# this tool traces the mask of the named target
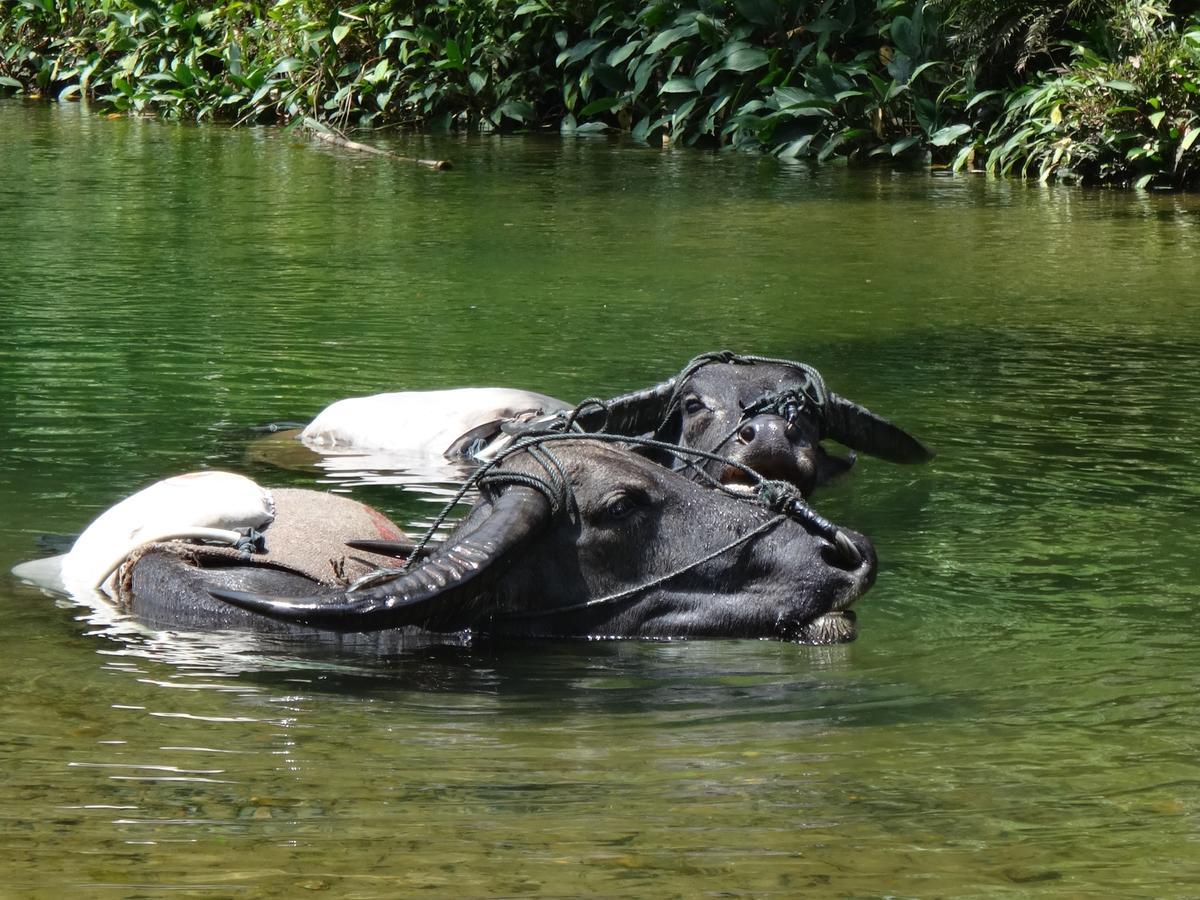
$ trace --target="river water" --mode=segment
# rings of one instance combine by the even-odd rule
[[[9,101],[0,104],[0,572],[37,554],[38,535],[75,533],[105,506],[159,477],[200,468],[235,468],[270,484],[313,484],[314,474],[274,469],[247,455],[247,425],[308,417],[336,397],[387,390],[500,383],[576,399],[648,385],[674,372],[695,353],[725,347],[816,364],[832,387],[905,425],[940,452],[932,466],[906,469],[870,459],[816,500],[820,512],[875,539],[882,573],[859,609],[860,640],[822,649],[768,642],[582,643],[421,650],[384,660],[295,656],[260,644],[137,630],[0,576],[5,687],[0,705],[0,842],[5,896],[393,897],[398,896],[1195,896],[1200,879],[1200,630],[1196,525],[1200,416],[1200,199],[904,173],[782,166],[766,158],[648,150],[602,139],[399,137],[388,145],[405,154],[452,158],[451,173],[346,153],[272,130],[185,127]],[[394,484],[349,488],[409,523],[430,517],[429,497]]]

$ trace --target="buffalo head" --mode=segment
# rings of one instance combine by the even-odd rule
[[[707,488],[597,436],[556,434],[526,439],[481,470],[470,483],[479,489],[479,500],[455,531],[427,556],[404,569],[379,572],[346,590],[321,592],[300,600],[214,589],[213,596],[265,616],[327,630],[364,632],[414,625],[435,632],[471,631],[495,636],[712,637],[771,638],[812,644],[852,640],[856,629],[850,607],[872,584],[877,560],[868,539],[822,520],[792,493],[776,491],[770,505]]]
[[[803,363],[719,352],[695,357],[678,376],[649,389],[624,395],[580,412],[578,418],[583,429],[625,434],[650,433],[660,440],[725,456],[769,478],[789,481],[808,497],[816,486],[851,467],[855,458],[831,455],[820,443],[829,438],[855,450],[896,463],[919,463],[931,460],[934,454],[908,433],[864,407],[828,391],[819,372]],[[688,465],[702,480],[715,479],[724,483],[744,481],[742,469],[723,465],[718,459]]]

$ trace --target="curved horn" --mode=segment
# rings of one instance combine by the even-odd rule
[[[826,435],[853,449],[896,463],[913,464],[928,462],[936,455],[915,438],[902,429],[865,408],[830,392],[825,406],[824,417]]]
[[[432,555],[440,544],[432,543],[418,550],[418,543],[414,538],[406,537],[404,539],[392,541],[386,540],[351,540],[345,541],[345,545],[353,549],[388,557],[406,560],[415,554],[422,558],[426,558]]]
[[[431,631],[457,631],[467,627],[485,612],[486,586],[480,583],[496,564],[524,544],[550,520],[550,504],[537,489],[515,485],[506,489],[487,512],[480,512],[483,520],[474,525],[475,512],[427,559],[387,583],[363,591],[288,599],[220,589],[210,589],[212,596],[246,610],[278,620],[334,631],[369,632],[415,624]]]
[[[656,431],[665,419],[679,379],[673,377],[653,387],[617,396],[607,401],[607,419],[603,408],[596,407],[583,410],[576,420],[586,432],[594,432],[602,430],[608,433],[630,436],[634,436]]]

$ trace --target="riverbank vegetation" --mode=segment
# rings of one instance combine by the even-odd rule
[[[674,145],[759,150],[785,158],[888,160],[1039,178],[1191,188],[1200,183],[1200,27],[1194,4],[1164,0],[798,0],[443,0],[439,2],[284,0],[0,0],[0,92],[91,101],[111,110],[243,123],[314,119],[341,129],[412,128],[626,133],[635,140]]]

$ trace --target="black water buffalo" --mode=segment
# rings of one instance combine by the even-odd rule
[[[318,455],[320,468],[351,473],[398,470],[426,476],[433,482],[452,480],[464,470],[445,464],[483,463],[511,444],[514,432],[532,419],[534,430],[547,428],[546,418],[567,418],[580,430],[634,436],[650,434],[665,441],[728,456],[772,478],[790,481],[808,496],[817,485],[851,467],[854,458],[829,454],[820,442],[829,438],[856,450],[894,462],[915,463],[930,460],[933,454],[906,432],[863,407],[828,391],[818,371],[802,363],[736,355],[727,351],[697,356],[676,376],[652,388],[624,394],[599,405],[591,403],[573,413],[567,403],[540,394],[509,389],[482,388],[382,394],[339,401],[326,408],[298,434],[304,448]],[[688,475],[734,482],[742,480],[739,469],[710,461],[702,466],[686,465]],[[288,446],[304,449],[291,436],[263,441],[259,456],[278,462],[294,457]]]
[[[355,583],[242,564],[226,557],[198,566],[193,551],[156,547],[127,562],[120,575],[130,611],[155,624],[271,629],[266,617],[289,628],[348,633],[414,628],[445,634],[464,632],[490,637],[769,638],[804,643],[839,643],[855,636],[854,614],[849,608],[873,583],[877,559],[867,538],[824,521],[779,484],[764,483],[759,501],[704,487],[599,436],[552,435],[526,439],[480,471],[472,483],[480,491],[477,503],[450,536],[405,570],[381,570]],[[340,556],[344,547],[310,547],[310,556]]]
[[[830,453],[820,443],[829,438],[855,450],[896,463],[915,464],[929,461],[935,455],[907,432],[865,408],[828,390],[822,377],[813,367],[793,361],[736,355],[727,351],[696,356],[677,376],[649,389],[626,394],[578,412],[577,421],[584,430],[628,434],[650,434],[664,441],[725,456],[767,477],[792,482],[807,497],[818,485],[847,470],[855,460]],[[685,463],[697,475],[728,483],[746,482],[744,470],[710,458],[701,464]]]
[[[232,578],[236,584],[278,589],[287,584],[310,589],[317,584],[342,584],[395,562],[393,558],[350,549],[347,541],[367,539],[387,541],[390,547],[406,545],[404,532],[376,510],[342,495],[302,489],[266,489],[244,476],[210,469],[164,479],[128,497],[99,515],[79,536],[66,554],[17,566],[13,573],[25,580],[89,604],[102,597],[122,611],[154,626],[217,629],[237,623],[261,624],[240,611],[214,602],[205,588]]]

